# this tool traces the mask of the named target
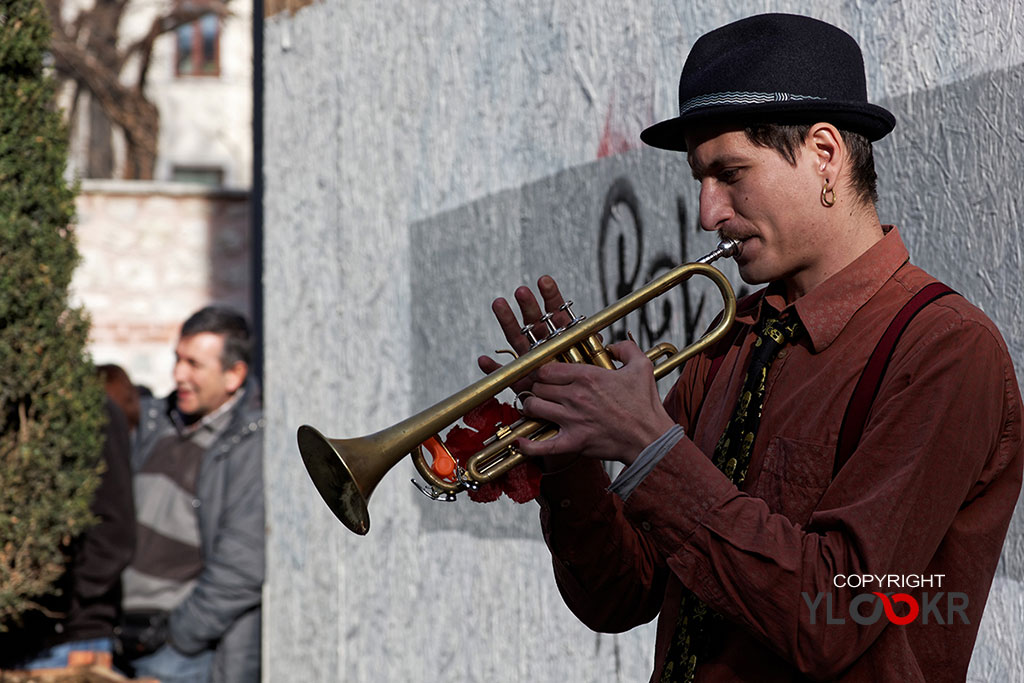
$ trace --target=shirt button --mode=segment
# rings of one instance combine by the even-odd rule
[[[198,498],[194,498],[193,500],[192,498],[191,504],[193,508],[199,508],[201,504],[200,500]]]
[[[778,352],[778,358],[784,358],[787,354],[787,350],[783,349]]]
[[[644,521],[641,523],[641,527],[643,530],[648,532],[651,531],[651,525],[648,521]]]
[[[569,499],[564,499],[560,501],[560,507],[564,509],[565,509],[569,508],[571,504],[571,500]]]

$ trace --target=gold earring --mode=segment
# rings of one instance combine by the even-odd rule
[[[836,199],[836,194],[835,189],[828,186],[828,181],[827,178],[823,186],[821,194],[821,202],[826,208],[834,206]]]

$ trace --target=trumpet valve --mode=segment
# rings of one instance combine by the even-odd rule
[[[583,320],[585,317],[577,317],[573,312],[571,308],[574,302],[571,300],[567,300],[559,307],[559,311],[563,311],[567,313],[570,318],[570,322],[567,326],[571,326]]]
[[[529,323],[521,328],[521,334],[527,337],[531,348],[536,347],[540,343],[536,335],[533,331],[534,325],[533,323]]]
[[[549,338],[561,332],[565,328],[558,328],[553,320],[555,313],[549,312],[543,315],[539,320],[546,325],[548,329],[548,336]]]

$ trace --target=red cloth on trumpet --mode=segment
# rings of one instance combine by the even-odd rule
[[[484,447],[484,441],[494,435],[498,424],[510,425],[521,417],[513,406],[491,399],[467,413],[462,419],[465,426],[455,425],[446,435],[445,444],[461,467],[465,467],[470,457]],[[480,503],[492,502],[504,494],[514,501],[521,504],[534,499],[539,493],[541,473],[540,467],[531,460],[513,469],[497,481],[482,485],[478,490],[468,492],[470,499]]]

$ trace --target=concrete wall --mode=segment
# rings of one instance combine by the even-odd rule
[[[159,397],[172,390],[173,351],[182,323],[192,312],[213,301],[231,305],[248,314],[251,310],[250,210],[248,193],[179,184],[132,181],[84,181],[76,202],[78,217],[76,232],[82,260],[72,280],[72,299],[87,308],[92,320],[89,349],[96,364],[113,363],[123,366],[135,383],[148,386]]]
[[[697,36],[729,20],[766,10],[803,12],[836,23],[858,38],[867,53],[869,96],[895,112],[900,125],[877,149],[883,221],[898,223],[916,261],[981,305],[1003,330],[1019,370],[1024,370],[1020,181],[1024,47],[1023,2],[853,2],[828,5],[791,1],[712,3],[533,2],[355,3],[327,0],[268,18],[265,31],[265,267],[268,542],[264,663],[266,680],[638,681],[648,677],[654,648],[651,625],[620,635],[592,634],[567,611],[555,589],[532,503],[432,504],[413,489],[411,464],[399,463],[372,496],[370,535],[356,538],[336,521],[311,486],[295,447],[295,428],[306,422],[333,436],[358,436],[388,426],[477,378],[474,357],[501,344],[487,310],[490,300],[547,271],[558,276],[583,313],[597,309],[609,293],[658,271],[665,259],[692,259],[714,245],[696,230],[696,188],[681,156],[640,148],[640,128],[673,113],[678,69]],[[1007,680],[1024,676],[1019,634],[1024,625],[1024,520],[1019,514],[1010,532],[972,665],[972,680]],[[697,283],[666,298],[670,322],[665,337],[679,342],[716,307],[710,291]],[[661,326],[661,306],[628,324],[641,337]]]

